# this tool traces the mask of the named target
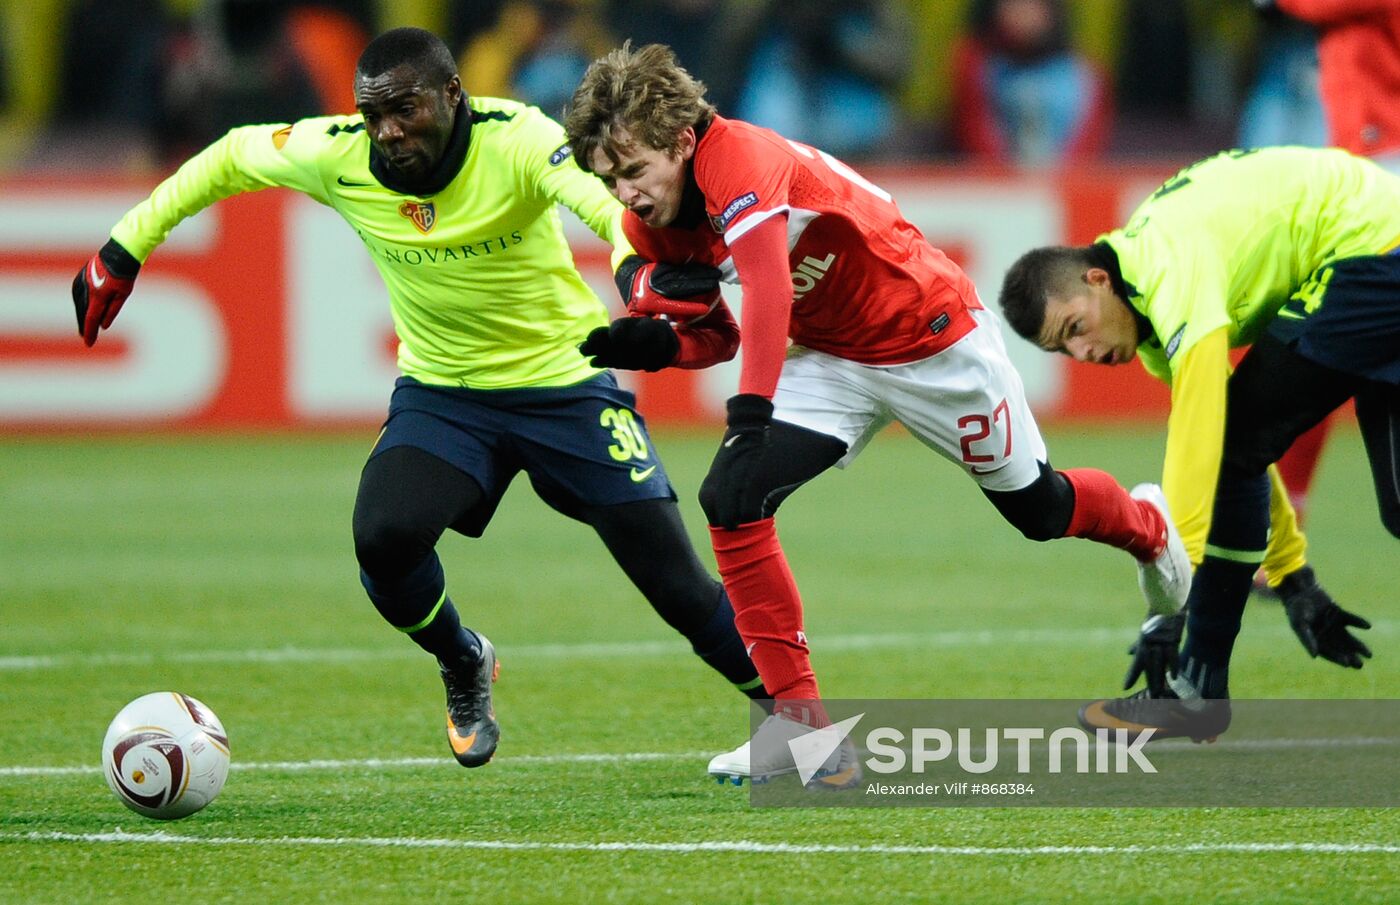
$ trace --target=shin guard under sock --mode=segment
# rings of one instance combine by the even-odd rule
[[[709,621],[702,627],[687,636],[696,655],[751,699],[760,700],[770,697],[757,670],[745,649],[745,645],[735,625],[735,614],[726,592],[721,589],[718,606]]]
[[[1147,562],[1157,557],[1165,546],[1166,524],[1161,512],[1154,506],[1135,499],[1108,473],[1095,469],[1070,469],[1061,472],[1073,487],[1075,494],[1075,508],[1065,535],[1089,539],[1127,551],[1140,561]]]
[[[377,579],[361,569],[361,581],[373,604],[387,622],[405,634],[426,651],[444,661],[479,658],[481,654],[480,644],[474,633],[461,626],[457,611],[445,592],[445,580],[440,561],[435,553],[430,553],[415,568],[402,577],[391,580]]]
[[[1228,667],[1253,580],[1267,546],[1270,483],[1267,475],[1241,477],[1222,467],[1204,561],[1195,573],[1187,605],[1186,640],[1181,652],[1183,675],[1207,698],[1228,698]]]
[[[735,614],[735,625],[766,688],[775,698],[814,703],[820,695],[812,667],[803,626],[801,598],[778,541],[773,518],[740,526],[732,531],[711,527],[711,538],[720,574]]]
[[[1229,698],[1228,674],[1233,645],[1238,634],[1257,564],[1233,562],[1208,555],[1195,573],[1187,606],[1186,639],[1180,655],[1181,673],[1204,698]]]

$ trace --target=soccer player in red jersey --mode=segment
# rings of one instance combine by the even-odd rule
[[[574,95],[565,125],[575,158],[626,204],[625,229],[638,254],[651,262],[708,262],[742,287],[740,392],[727,401],[727,431],[699,492],[720,571],[735,610],[738,629],[777,706],[748,745],[712,760],[710,774],[740,782],[796,771],[787,741],[826,723],[809,657],[799,594],[777,538],[773,515],[789,493],[833,465],[847,466],[881,427],[898,420],[920,441],[967,472],[1003,516],[1032,540],[1080,536],[1128,550],[1137,560],[1152,620],[1180,620],[1191,571],[1159,488],[1145,484],[1130,494],[1102,470],[1053,470],[1018,375],[1007,357],[997,316],[983,306],[970,279],[901,215],[890,195],[832,156],[754,125],[719,116],[667,46],[650,45],[634,50],[627,45],[592,63]],[[640,358],[654,365],[701,366],[696,324],[638,327],[626,318],[595,330],[581,348],[600,366],[623,366]],[[860,768],[848,739],[811,782],[839,788],[859,782]],[[707,347],[732,357],[733,343],[711,342]]]

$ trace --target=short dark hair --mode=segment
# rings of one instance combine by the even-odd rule
[[[1037,248],[1021,256],[1007,272],[1000,291],[999,304],[1006,320],[1018,335],[1034,342],[1043,327],[1048,296],[1052,293],[1067,294],[1075,284],[1080,283],[1087,269],[1106,266],[1097,245],[1084,246],[1050,246]]]
[[[436,35],[424,29],[413,27],[401,27],[384,32],[372,40],[360,55],[356,67],[356,76],[372,78],[403,65],[409,65],[418,73],[435,83],[445,83],[458,73],[456,62],[446,44]]]

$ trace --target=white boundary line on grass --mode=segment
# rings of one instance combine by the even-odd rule
[[[957,856],[1110,855],[1181,855],[1233,853],[1400,854],[1400,845],[1365,843],[1281,842],[1253,843],[1192,843],[1176,845],[1091,845],[994,847],[933,845],[858,845],[771,843],[752,841],[649,842],[632,841],[606,842],[546,842],[406,837],[295,837],[257,838],[178,835],[164,831],[134,833],[118,830],[100,833],[43,832],[0,833],[0,842],[57,842],[225,846],[421,848],[520,851],[706,853],[932,855]]]
[[[458,766],[455,760],[445,756],[439,757],[376,758],[358,759],[317,759],[298,761],[231,763],[231,770],[239,771],[299,772],[303,771]],[[699,759],[712,757],[715,751],[705,752],[641,752],[619,753],[584,753],[553,755],[523,755],[498,757],[492,761],[492,766],[509,765],[525,766],[582,763],[619,763]],[[102,769],[97,766],[0,766],[0,776],[45,776],[99,774]]]
[[[167,662],[229,663],[265,663],[352,662],[422,658],[422,652],[406,644],[379,648],[302,648],[290,646],[279,648],[152,652],[28,655],[0,656],[0,671],[25,671],[77,667],[136,666]],[[1026,645],[1099,645],[1133,639],[1131,627],[1100,627],[1073,629],[1060,628],[995,630],[960,630],[914,633],[831,634],[814,640],[818,651],[843,652],[889,648],[900,648]],[[673,656],[689,652],[683,638],[638,641],[526,644],[501,649],[505,658],[549,659]],[[1284,624],[1251,631],[1251,635],[1282,639],[1290,634]],[[1372,631],[1390,635],[1391,625],[1377,623]]]
[[[0,671],[21,671],[77,666],[141,665],[159,662],[241,662],[286,663],[408,659],[423,656],[416,648],[398,645],[392,647],[348,649],[283,647],[285,648],[127,653],[68,654],[0,657]],[[912,633],[833,635],[821,640],[822,650],[840,651],[927,646],[988,646],[1006,644],[1101,643],[1131,637],[1131,630],[1100,628],[1076,630],[1052,629],[1000,631],[982,630]],[[509,658],[553,659],[670,656],[689,651],[683,638],[636,641],[528,644],[513,646],[502,653]]]
[[[294,772],[456,766],[456,761],[445,757],[424,757],[347,759],[315,759],[303,761],[242,762],[234,761],[230,768],[235,771]],[[1193,745],[1183,740],[1169,740],[1154,744],[1153,749],[1195,751],[1200,752],[1231,749],[1260,750],[1293,750],[1315,748],[1348,748],[1398,746],[1400,739],[1383,737],[1357,737],[1340,739],[1308,738],[1240,739],[1226,742],[1216,746]],[[492,767],[594,763],[622,763],[708,760],[716,751],[674,752],[582,753],[551,755],[506,755],[493,760]],[[58,776],[100,774],[102,769],[96,765],[54,766],[0,766],[0,777]],[[1013,751],[1017,745],[1008,743],[1000,747]]]

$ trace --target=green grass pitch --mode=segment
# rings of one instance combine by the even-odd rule
[[[520,480],[483,541],[447,536],[440,547],[452,592],[468,622],[490,634],[505,665],[496,698],[504,736],[495,763],[469,773],[451,763],[441,729],[441,687],[429,658],[381,623],[359,588],[348,526],[358,472],[374,431],[352,436],[4,440],[0,454],[0,903],[200,900],[218,902],[598,901],[615,902],[1393,902],[1400,886],[1400,815],[1385,809],[751,809],[746,791],[706,781],[706,758],[743,740],[748,719],[738,697],[702,667],[624,580],[591,532],[548,511]],[[876,441],[849,471],[827,475],[786,503],[779,528],[806,599],[808,630],[824,691],[832,697],[1091,697],[1116,690],[1141,608],[1129,559],[1083,541],[1030,544],[1001,522],[968,480],[903,434]],[[1314,564],[1336,598],[1372,619],[1375,659],[1358,673],[1306,658],[1276,604],[1250,603],[1231,681],[1239,697],[1400,698],[1396,546],[1380,527],[1359,437],[1343,429],[1326,451],[1310,520]],[[206,811],[172,825],[146,821],[120,806],[96,770],[105,724],[129,698],[162,688],[182,690],[212,705],[230,731],[235,768],[223,793]],[[1056,464],[1105,466],[1127,484],[1156,478],[1163,439],[1155,429],[1058,428],[1047,432]],[[669,431],[656,436],[703,556],[710,555],[694,496],[717,437]]]

